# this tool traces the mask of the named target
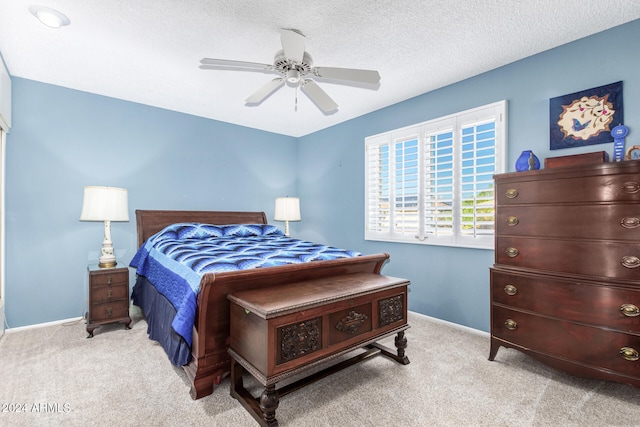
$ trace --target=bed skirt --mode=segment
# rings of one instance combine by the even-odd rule
[[[182,337],[174,331],[171,325],[176,314],[176,310],[167,298],[163,295],[148,281],[146,277],[138,275],[132,291],[132,300],[134,305],[140,307],[146,319],[148,326],[147,331],[149,338],[159,343],[163,348],[172,364],[176,366],[182,366],[188,364],[191,358],[191,349]]]

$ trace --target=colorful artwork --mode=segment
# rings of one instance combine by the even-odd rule
[[[623,122],[622,81],[603,86],[550,99],[550,149],[552,150],[613,142],[610,131],[613,127]]]

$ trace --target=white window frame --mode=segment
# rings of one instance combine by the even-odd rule
[[[507,146],[507,100],[501,101],[365,138],[365,240],[400,242],[418,244],[493,249],[495,241],[495,223],[491,221],[486,222],[486,228],[477,233],[476,227],[472,227],[472,233],[463,232],[461,227],[462,215],[462,192],[463,184],[461,180],[463,165],[461,153],[462,143],[461,129],[491,122],[495,122],[494,169],[491,175],[506,172]],[[429,144],[427,136],[450,131],[453,137],[452,209],[451,232],[441,234],[425,230],[427,208],[425,199],[426,185],[427,164],[426,151]],[[418,182],[416,215],[406,213],[407,199],[413,200],[414,191],[412,186],[407,190],[406,182],[395,182],[396,173],[402,174],[404,180],[404,171],[414,163],[402,163],[402,170],[396,170],[394,160],[395,143],[418,140]],[[493,196],[482,201],[494,209]],[[383,160],[379,150],[387,150],[388,157]],[[403,209],[395,209],[392,200],[402,204]],[[484,180],[479,183],[493,187],[492,181],[488,185],[485,173]],[[478,217],[477,213],[473,215],[475,221]],[[406,157],[412,162],[413,158]]]

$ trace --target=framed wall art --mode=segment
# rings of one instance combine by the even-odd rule
[[[610,132],[614,126],[624,123],[623,116],[623,102],[622,81],[550,99],[550,149],[553,150],[614,142]]]

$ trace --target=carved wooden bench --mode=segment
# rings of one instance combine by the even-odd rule
[[[375,274],[357,273],[282,285],[274,287],[237,292],[229,295],[230,311],[231,393],[254,417],[262,426],[277,426],[275,413],[281,397],[307,384],[373,356],[383,354],[402,364],[409,364],[409,359],[404,355],[407,342],[403,332],[407,329],[407,295],[409,280]],[[242,378],[245,369],[265,387],[262,393],[257,399],[245,389]],[[375,342],[396,333],[395,351]],[[302,378],[276,390],[276,383],[295,375]],[[314,367],[325,368],[310,375],[305,372]],[[355,355],[348,358],[339,357],[353,351]]]

